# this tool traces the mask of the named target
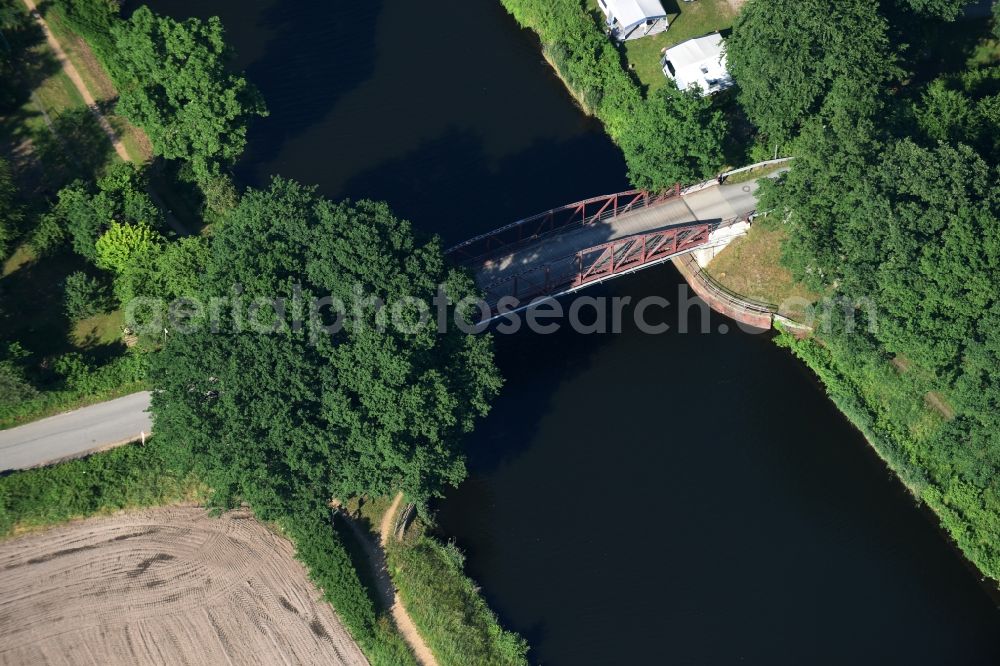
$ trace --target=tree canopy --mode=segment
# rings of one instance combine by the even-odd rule
[[[96,188],[81,181],[77,181],[59,192],[59,199],[52,212],[68,233],[73,249],[79,254],[93,263],[98,262],[96,243],[113,222],[129,223],[144,223],[154,228],[162,226],[162,214],[147,193],[145,175],[131,163],[120,163],[111,167],[105,176],[97,180]]]
[[[459,482],[466,472],[459,439],[487,409],[500,384],[488,336],[468,336],[453,328],[439,335],[434,321],[404,326],[377,327],[373,297],[389,305],[411,298],[430,304],[440,283],[455,300],[474,293],[471,278],[445,264],[438,241],[417,242],[407,222],[397,219],[383,203],[332,203],[294,182],[276,179],[267,191],[248,191],[213,238],[211,255],[200,286],[201,298],[243,296],[222,310],[225,321],[211,329],[170,333],[155,365],[153,411],[157,435],[187,441],[208,469],[209,479],[221,502],[242,497],[262,512],[364,494],[385,494],[400,488],[420,503]],[[303,327],[291,322],[298,303],[308,312],[313,298],[336,297],[352,308],[359,288],[365,295],[341,330],[318,332],[305,311]],[[284,299],[288,317],[276,317],[274,305],[254,313],[248,304],[259,299]],[[233,318],[262,323],[267,331],[237,330]],[[337,316],[326,306],[316,324],[333,325]]]
[[[17,234],[23,216],[20,206],[17,201],[17,192],[8,163],[0,158],[0,257],[6,258],[11,249],[11,245]]]
[[[883,87],[898,74],[894,55],[887,36],[887,23],[878,11],[878,3],[867,0],[844,0],[834,3],[823,0],[799,0],[795,2],[773,2],[769,0],[749,0],[738,16],[726,47],[729,69],[740,88],[739,100],[750,119],[773,143],[783,144],[796,135],[802,123],[821,109],[835,79],[847,77],[876,89]]]
[[[147,132],[156,153],[170,159],[189,160],[199,180],[206,180],[214,176],[221,166],[230,164],[242,154],[246,143],[247,124],[252,117],[266,115],[265,106],[257,90],[242,77],[228,72],[229,51],[224,41],[221,21],[216,16],[205,22],[194,18],[180,22],[168,17],[158,16],[144,6],[136,10],[128,21],[116,25],[112,28],[118,60],[120,101],[117,110]]]
[[[665,86],[653,92],[646,102],[648,113],[638,115],[629,131],[621,137],[624,148],[631,158],[628,163],[630,179],[636,187],[653,189],[676,182],[692,183],[713,172],[725,162],[722,149],[727,127],[721,111],[714,108],[710,99],[694,91],[681,92],[672,86]],[[663,136],[670,136],[670,141],[663,142]]]
[[[824,68],[820,85],[796,86],[803,71],[794,58],[826,57],[841,39],[805,40],[792,18],[817,3],[773,3],[751,0],[731,43],[731,61],[746,95],[748,113],[764,130],[786,132],[795,161],[789,173],[761,187],[761,207],[776,212],[786,225],[783,259],[794,275],[839,304],[817,333],[823,345],[802,341],[787,342],[821,374],[833,397],[916,494],[933,507],[960,547],[987,574],[1000,580],[1000,491],[1000,421],[996,416],[1000,402],[1000,301],[995,287],[1000,270],[1000,143],[996,140],[1000,114],[1000,67],[983,59],[966,59],[984,33],[982,24],[968,23],[949,36],[949,42],[912,50],[910,66],[922,69],[890,86],[872,83],[891,80],[891,69]],[[870,4],[878,34],[886,34],[880,8],[894,21],[890,33],[897,42],[908,34],[904,27],[936,32],[939,18],[954,18],[963,3],[898,0],[904,11],[892,13],[896,5]],[[892,63],[902,45],[872,38],[860,40],[865,60]],[[809,104],[795,107],[794,122],[781,119],[783,96],[809,90]],[[800,38],[776,46],[766,40],[786,32]],[[767,100],[765,81],[772,77],[777,88],[774,105]],[[822,35],[817,13],[808,14],[815,35]],[[839,33],[838,23],[825,16],[830,34]],[[962,28],[969,33],[960,47],[953,43]],[[792,63],[790,81],[778,77]]]
[[[939,18],[950,21],[958,17],[966,5],[970,4],[973,0],[902,0],[908,7],[918,13]]]

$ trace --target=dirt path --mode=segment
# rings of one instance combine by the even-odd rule
[[[37,12],[35,0],[23,0],[29,11],[36,13],[36,21],[42,28],[49,46],[62,66],[64,72],[76,88],[112,144],[117,155],[125,162],[134,161],[131,157],[115,131],[101,111],[96,101],[77,70],[66,54],[59,42],[52,33],[44,19]],[[164,219],[173,230],[182,236],[190,234],[185,226],[178,220],[154,191],[150,189],[149,193],[155,203],[164,213]]]
[[[109,665],[148,663],[230,664],[264,664],[321,663],[342,666],[368,666],[368,662],[320,591],[309,582],[304,566],[294,558],[293,545],[255,520],[249,511],[230,511],[215,519],[198,507],[167,507],[87,520],[0,542],[0,664],[88,663]]]
[[[92,95],[75,67],[66,55],[60,44],[50,30],[44,19],[38,14],[35,19],[41,27],[48,43],[67,76],[76,88],[87,105],[110,140],[116,152],[123,161],[132,161],[124,145],[101,111]],[[29,11],[37,13],[36,3],[32,0],[23,0]]]
[[[432,652],[426,644],[405,608],[397,592],[395,592],[391,612],[395,622],[402,636],[413,651],[419,662],[425,666],[439,666]],[[388,543],[394,527],[394,522],[403,499],[403,492],[398,493],[382,518],[379,531],[381,544],[384,549]]]

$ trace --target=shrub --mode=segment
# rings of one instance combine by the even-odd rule
[[[70,274],[66,279],[65,284],[64,306],[68,316],[72,321],[83,319],[108,310],[110,304],[110,300],[107,288],[100,280],[81,271]]]

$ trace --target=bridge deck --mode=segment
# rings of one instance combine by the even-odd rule
[[[715,224],[745,215],[755,210],[757,181],[744,183],[709,187],[652,207],[626,213],[605,221],[553,232],[538,238],[533,242],[506,250],[502,249],[492,255],[477,259],[469,266],[474,272],[478,284],[485,293],[488,302],[494,303],[502,296],[523,290],[511,286],[517,282],[538,284],[547,281],[546,275],[558,277],[575,272],[575,257],[578,252],[621,238],[665,229],[702,223]]]

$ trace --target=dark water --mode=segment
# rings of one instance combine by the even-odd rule
[[[440,505],[440,530],[468,552],[468,568],[505,624],[530,639],[533,661],[549,664],[812,664],[839,663],[1000,664],[1000,613],[968,567],[830,403],[805,368],[762,336],[717,332],[724,319],[712,316],[710,334],[641,335],[630,326],[619,336],[521,335],[498,338],[498,356],[508,383],[494,411],[469,440],[471,478]],[[537,42],[514,25],[495,0],[452,0],[431,4],[401,0],[321,3],[161,0],[150,5],[175,17],[221,15],[247,75],[264,91],[272,116],[255,124],[239,177],[258,186],[275,173],[314,184],[331,197],[383,198],[420,228],[454,242],[551,206],[627,187],[621,155],[594,123],[581,116],[539,55]],[[601,287],[604,295],[675,295],[680,278],[669,266]]]

